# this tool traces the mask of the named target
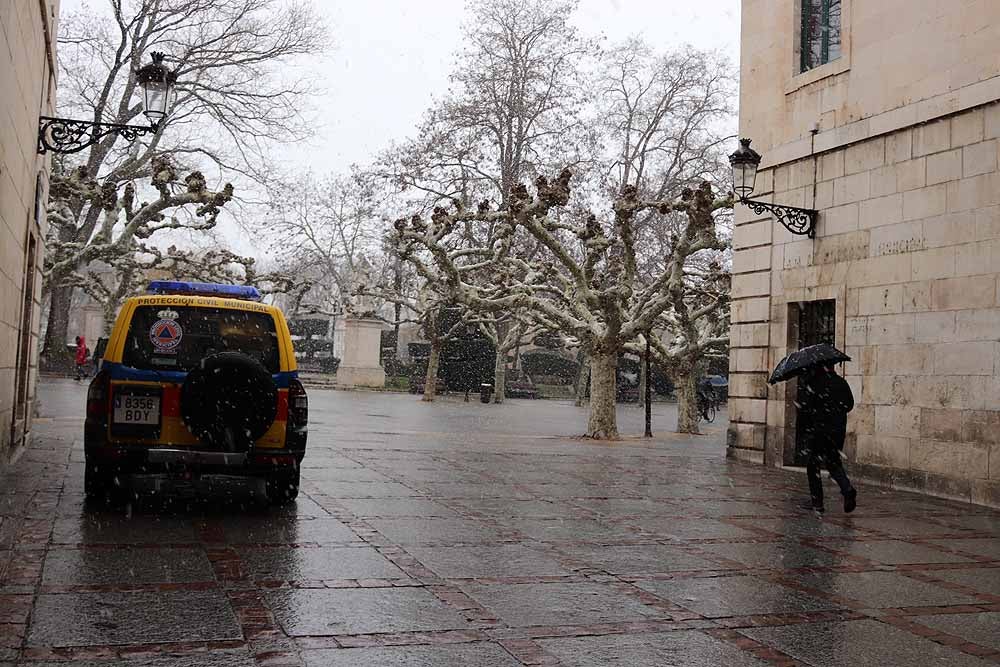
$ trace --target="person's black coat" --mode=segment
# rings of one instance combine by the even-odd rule
[[[799,383],[797,403],[800,407],[800,418],[804,424],[807,435],[818,445],[825,444],[842,450],[846,436],[847,414],[854,408],[854,399],[849,385],[842,377],[834,372],[821,371],[803,377]]]

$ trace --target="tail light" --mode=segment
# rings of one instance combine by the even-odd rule
[[[304,387],[299,380],[293,378],[290,382],[289,386],[288,399],[289,410],[288,427],[300,430],[304,429],[307,425],[308,421],[308,398]]]
[[[96,438],[101,437],[101,434],[108,428],[108,412],[111,407],[111,374],[101,370],[90,382],[90,386],[87,390],[87,418],[84,428],[86,432]]]
[[[110,376],[107,372],[101,371],[94,378],[91,382],[88,389],[86,413],[88,421],[93,420],[103,423],[107,421],[109,407],[110,385]]]

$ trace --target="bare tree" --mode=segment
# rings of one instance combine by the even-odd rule
[[[116,191],[121,198],[137,197],[136,181],[155,176],[157,161],[168,156],[173,164],[206,167],[261,178],[262,156],[270,142],[299,138],[306,133],[300,104],[309,82],[276,76],[274,65],[322,49],[326,31],[307,3],[267,0],[107,0],[107,14],[93,14],[88,6],[60,21],[60,113],[101,122],[137,123],[142,113],[135,73],[153,49],[168,53],[168,64],[178,72],[178,95],[171,114],[152,136],[128,144],[112,133],[75,158],[61,159],[57,170],[66,176],[56,178],[50,197],[50,257],[45,270],[45,289],[51,298],[43,356],[58,364],[66,354],[65,342],[72,291],[91,260],[133,262],[134,258],[120,251],[132,241],[122,238],[111,255],[106,253],[107,210],[103,203]],[[127,231],[187,228],[196,232],[205,226],[195,216],[176,211],[170,225],[124,225]],[[81,196],[75,185],[89,180],[102,196]],[[146,235],[134,239],[153,246]]]
[[[730,137],[726,129],[736,85],[727,62],[716,54],[687,48],[658,54],[640,39],[631,39],[607,51],[601,78],[606,107],[601,113],[608,143],[614,150],[606,168],[606,189],[612,193],[634,188],[642,200],[671,199],[703,179],[719,181],[726,172],[723,146]],[[728,319],[718,315],[728,306],[728,274],[725,270],[728,247],[687,257],[684,268],[684,279],[674,283],[670,307],[657,321],[652,343],[671,342],[654,347],[654,358],[671,372],[679,392],[679,432],[697,432],[699,422],[695,384],[708,355],[716,353],[728,338]],[[650,207],[636,216],[634,227],[637,270],[641,281],[648,284],[664,267],[663,261],[688,223],[687,216],[674,211],[664,214]],[[716,216],[723,236],[729,215]],[[645,348],[631,343],[631,351],[642,356]]]
[[[365,172],[355,169],[350,175],[318,178],[308,173],[293,181],[275,181],[270,190],[270,203],[266,224],[261,224],[279,262],[300,267],[311,274],[314,282],[320,289],[317,300],[328,305],[340,302],[351,293],[353,279],[361,264],[369,263],[379,283],[394,271],[393,259],[382,251],[386,225],[379,210],[386,204],[377,188],[380,183]],[[315,309],[322,310],[323,306],[314,302]]]
[[[395,280],[391,285],[385,282],[371,286],[359,286],[357,293],[398,305],[397,317],[393,324],[397,325],[409,323],[418,325],[430,347],[427,362],[422,400],[426,402],[434,402],[437,392],[437,378],[442,352],[446,343],[467,330],[471,325],[469,311],[454,304],[442,290],[445,285],[440,275],[434,272],[433,267],[419,263],[427,270],[420,272],[418,281],[404,281],[401,287]]]
[[[531,321],[527,314],[518,310],[503,313],[489,312],[474,317],[479,329],[495,348],[494,382],[494,403],[500,404],[504,402],[506,387],[506,364],[508,355],[523,343],[544,329]]]
[[[723,146],[732,137],[723,124],[731,117],[736,84],[730,64],[715,53],[687,48],[658,54],[639,38],[633,38],[604,53],[601,81],[603,92],[598,113],[613,153],[606,168],[609,188],[616,192],[628,185],[635,187],[641,196],[658,199],[676,196],[682,189],[702,180],[715,178],[722,172],[724,161]]]
[[[537,194],[531,195],[524,186],[515,186],[506,209],[494,210],[485,202],[473,211],[457,206],[453,213],[438,207],[428,223],[418,216],[397,223],[396,239],[403,257],[423,271],[429,270],[415,247],[428,254],[445,281],[448,297],[476,311],[495,312],[521,307],[540,327],[565,332],[578,340],[590,357],[592,373],[590,413],[586,435],[597,438],[616,438],[618,434],[615,411],[617,359],[627,344],[651,329],[657,319],[672,306],[684,276],[685,262],[699,252],[724,249],[725,243],[716,236],[715,212],[733,205],[731,199],[716,199],[707,181],[695,190],[685,190],[678,199],[667,201],[643,201],[634,188],[626,187],[613,204],[613,219],[603,224],[592,214],[580,223],[554,216],[554,211],[569,204],[571,172],[566,168],[553,182],[541,176],[536,180]],[[686,215],[688,223],[676,239],[660,273],[645,284],[639,284],[633,223],[637,215],[655,207],[662,216],[675,211]],[[547,255],[527,267],[510,249],[519,229],[544,246]],[[456,248],[453,239],[466,224],[486,225],[494,230],[487,244],[477,248]],[[488,269],[495,278],[487,283],[467,278]]]
[[[681,281],[669,292],[670,306],[655,321],[653,327],[639,339],[626,344],[626,349],[642,357],[645,353],[645,336],[650,335],[651,361],[661,365],[675,380],[678,397],[678,433],[698,433],[700,419],[697,396],[697,379],[704,372],[708,359],[720,355],[729,341],[729,288],[730,276],[716,263],[710,262],[705,271],[692,270],[689,263],[685,266]]]
[[[214,227],[222,207],[232,199],[233,189],[229,183],[219,191],[209,190],[201,172],[191,172],[182,181],[168,159],[158,158],[153,162],[151,184],[159,196],[151,202],[138,201],[135,186],[129,182],[120,197],[116,188],[109,184],[99,185],[95,179],[87,177],[85,167],[78,167],[67,178],[53,178],[53,199],[61,203],[61,207],[49,209],[49,220],[69,219],[71,225],[74,208],[82,203],[101,214],[92,237],[84,244],[64,243],[55,245],[47,256],[48,276],[60,276],[60,284],[81,287],[104,306],[106,320],[110,320],[123,299],[132,294],[147,269],[164,268],[181,264],[191,265],[190,256],[173,248],[166,257],[161,251],[140,242],[158,233],[179,229],[206,231]],[[108,285],[91,272],[80,270],[95,261],[100,261],[114,268],[118,275],[117,285]],[[187,206],[196,206],[190,220],[180,220],[172,214]],[[226,259],[232,261],[235,255],[227,254]]]
[[[431,205],[454,198],[466,204],[488,198],[504,209],[512,188],[526,178],[532,178],[557,161],[562,164],[575,162],[567,157],[587,133],[578,113],[584,96],[580,63],[596,50],[594,42],[581,38],[571,23],[576,0],[471,0],[468,5],[471,16],[466,26],[466,47],[457,54],[451,92],[428,112],[414,140],[389,152],[383,159],[383,173],[392,176],[400,187],[421,193]]]

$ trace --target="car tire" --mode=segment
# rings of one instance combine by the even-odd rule
[[[297,497],[299,489],[300,479],[300,470],[297,468],[290,472],[285,471],[278,473],[273,473],[267,477],[265,491],[268,503],[272,505],[284,505],[293,502]]]
[[[114,503],[123,497],[123,491],[116,481],[114,471],[107,470],[96,464],[89,462],[85,464],[84,485],[84,493],[86,502],[94,504],[103,504]]]

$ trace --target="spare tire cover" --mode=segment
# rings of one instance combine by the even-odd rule
[[[272,376],[260,363],[243,354],[235,352],[222,352],[205,357],[196,368],[189,372],[181,390],[180,405],[182,419],[190,431],[201,440],[215,446],[224,446],[228,443],[247,449],[270,428],[276,417],[278,392]],[[231,436],[227,438],[227,429]]]

